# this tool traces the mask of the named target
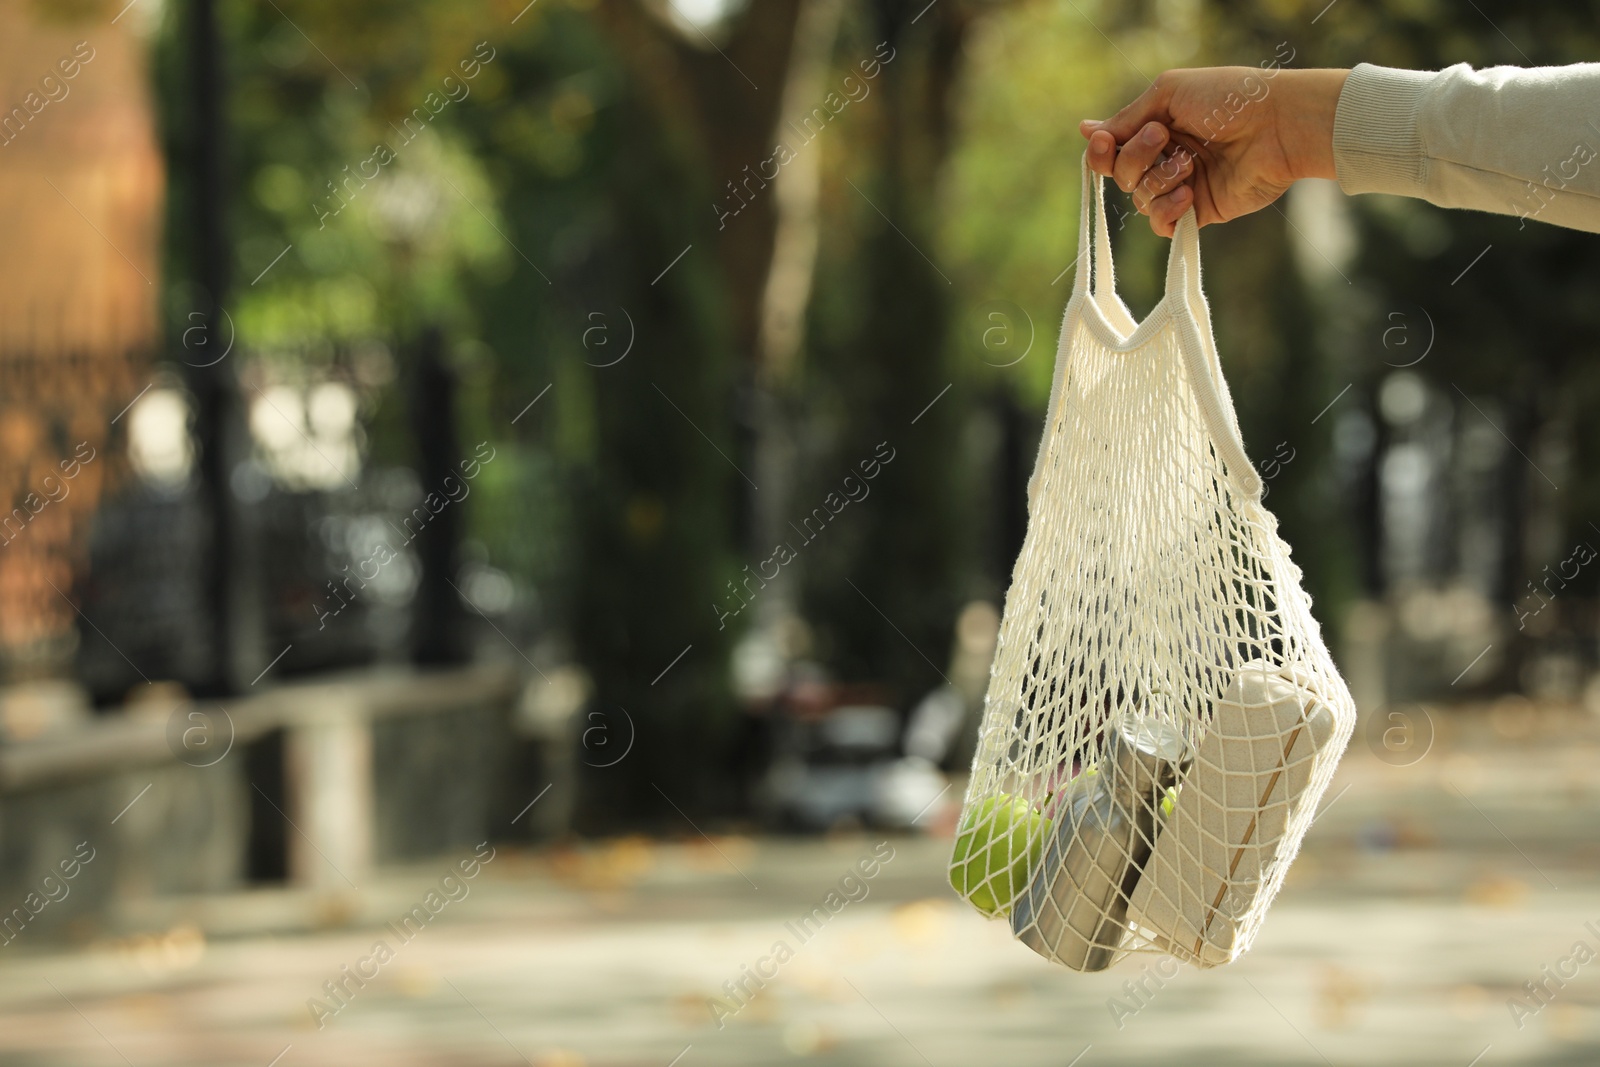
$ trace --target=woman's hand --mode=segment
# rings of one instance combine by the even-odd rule
[[[1226,221],[1263,208],[1281,196],[1295,180],[1308,177],[1335,178],[1332,142],[1334,115],[1348,70],[1264,70],[1253,67],[1223,67],[1166,71],[1143,94],[1107,121],[1084,120],[1079,129],[1088,140],[1089,166],[1132,194],[1136,209],[1149,216],[1154,233],[1170,237],[1179,218],[1193,204],[1200,226]]]

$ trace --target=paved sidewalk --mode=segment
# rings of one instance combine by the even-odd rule
[[[79,949],[15,942],[0,953],[0,1065],[7,1067],[258,1067],[375,1064],[397,1067],[584,1067],[813,1064],[903,1067],[1162,1065],[1166,1066],[1600,1064],[1600,958],[1581,966],[1570,954],[1579,940],[1600,953],[1600,748],[1589,725],[1513,740],[1481,723],[1457,729],[1414,767],[1386,767],[1358,739],[1255,950],[1238,964],[1209,974],[1188,970],[1134,999],[1124,988],[1155,958],[1130,960],[1106,975],[1080,976],[1049,966],[956,902],[942,885],[948,841],[891,836],[893,858],[819,931],[796,923],[884,838],[611,841],[573,850],[498,854],[471,886],[407,943],[383,926],[422,902],[455,856],[384,875],[357,899],[318,901],[267,892],[230,900],[171,902],[146,917],[163,935],[101,940]],[[307,1006],[346,966],[378,971],[319,1031]],[[718,1029],[708,1003],[749,966],[777,975]],[[1519,1028],[1507,1003],[1547,965],[1577,972],[1543,1004],[1527,998]],[[395,951],[385,963],[371,958],[380,937]],[[308,906],[328,926],[306,930]]]

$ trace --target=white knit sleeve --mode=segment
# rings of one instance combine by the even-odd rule
[[[1338,180],[1346,193],[1382,192],[1422,198],[1441,206],[1507,214],[1600,233],[1600,63],[1538,68],[1499,67],[1476,71],[1463,63],[1437,72],[1408,71],[1362,64],[1350,72],[1337,106],[1333,143]]]

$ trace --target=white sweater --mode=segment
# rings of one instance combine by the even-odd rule
[[[1558,67],[1530,68],[1498,67],[1477,71],[1462,63],[1437,72],[1411,71],[1361,64],[1350,73],[1338,101],[1333,142],[1339,184],[1346,193],[1382,192],[1422,198],[1436,205],[1508,214],[1592,232],[1600,232],[1600,62]]]

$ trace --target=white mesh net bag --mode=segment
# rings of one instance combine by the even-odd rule
[[[1014,936],[1050,960],[1084,972],[1106,968],[1128,951],[1155,951],[1204,967],[1230,962],[1249,947],[1311,821],[1354,726],[1355,706],[1326,648],[1274,518],[1260,502],[1262,484],[1245,453],[1213,340],[1208,305],[1201,289],[1197,225],[1191,209],[1173,237],[1164,297],[1139,325],[1115,293],[1101,182],[1085,164],[1077,272],[1061,335],[1048,418],[1029,489],[1029,523],[1009,589],[975,757],[950,868],[951,884],[982,913],[1009,921]],[[1096,206],[1093,268],[1089,257],[1090,194]]]

